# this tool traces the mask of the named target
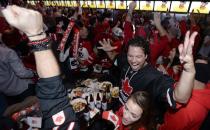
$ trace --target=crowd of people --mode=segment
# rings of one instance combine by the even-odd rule
[[[128,10],[115,10],[83,8],[79,6],[76,8],[52,7],[46,7],[42,2],[38,2],[35,6],[25,3],[15,3],[19,5],[9,5],[5,8],[1,8],[0,27],[1,40],[0,49],[0,102],[2,106],[0,110],[1,118],[0,122],[2,129],[11,129],[13,126],[5,120],[6,116],[5,111],[11,105],[22,102],[26,99],[31,96],[38,98],[42,115],[42,129],[81,130],[80,122],[70,104],[67,95],[67,88],[73,87],[76,82],[82,80],[95,76],[102,80],[107,80],[120,87],[119,97],[112,109],[113,113],[120,119],[113,129],[124,130],[204,130],[210,128],[209,124],[210,94],[209,84],[210,78],[210,42],[209,25],[206,15],[194,14],[192,13],[187,16],[177,17],[176,14],[152,12],[141,12],[135,11],[136,3],[131,1]],[[107,126],[102,124],[107,121],[94,122],[88,129],[111,129]]]

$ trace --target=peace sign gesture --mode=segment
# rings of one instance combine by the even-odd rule
[[[186,35],[185,36],[184,44],[180,44],[178,48],[179,49],[180,57],[179,56],[180,61],[183,65],[184,69],[184,71],[189,72],[193,72],[195,71],[193,57],[192,51],[193,49],[195,38],[198,33],[197,32],[193,32],[190,36],[190,31],[187,31]]]

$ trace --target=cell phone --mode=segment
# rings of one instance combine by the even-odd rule
[[[8,0],[0,0],[0,6],[2,7],[6,7],[8,4]]]

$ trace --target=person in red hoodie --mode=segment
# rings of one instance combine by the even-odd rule
[[[75,29],[79,28],[79,38],[77,52],[78,56],[72,58],[73,52],[74,47],[71,46],[64,52],[65,51],[61,51],[60,56],[60,61],[65,61],[68,56],[70,56],[70,57],[71,64],[70,62],[70,67],[74,72],[75,70],[75,74],[78,74],[78,78],[87,78],[87,77],[89,74],[91,72],[93,63],[96,57],[96,54],[94,53],[92,45],[89,39],[88,38],[89,32],[87,28],[86,28],[82,22],[83,21],[78,21],[77,20]],[[76,73],[79,71],[81,73]],[[73,60],[71,60],[71,59],[75,59]]]
[[[165,56],[169,54],[170,47],[169,46],[169,40],[167,36],[168,34],[166,30],[165,30],[161,24],[161,20],[160,17],[161,17],[159,13],[155,13],[154,16],[154,24],[156,29],[151,31],[151,33],[149,37],[148,38],[150,45],[150,51],[151,49],[150,57],[150,61],[153,66],[155,66],[156,63],[159,56]]]
[[[210,78],[210,68],[208,64],[208,61],[201,59],[197,59],[195,63],[196,74],[193,86],[194,85],[191,98],[190,99],[187,104],[183,105],[184,104],[177,104],[177,108],[178,109],[174,110],[169,109],[166,113],[164,117],[164,123],[157,129],[160,130],[198,130],[206,117],[210,109],[210,101],[209,103],[210,95],[210,88],[206,86]]]

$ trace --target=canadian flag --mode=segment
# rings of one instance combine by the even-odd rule
[[[120,124],[118,116],[116,115],[111,111],[104,111],[102,115],[102,118],[110,121],[115,125],[115,128],[119,127],[119,122]]]

